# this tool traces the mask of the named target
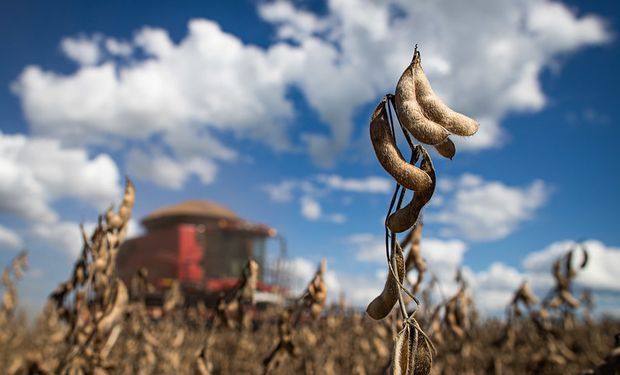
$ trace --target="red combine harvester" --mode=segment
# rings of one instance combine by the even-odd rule
[[[276,291],[282,291],[285,283],[280,267],[282,259],[286,256],[285,240],[277,234],[276,230],[265,225],[251,223],[239,217],[230,209],[206,200],[192,200],[175,205],[159,208],[143,218],[142,223],[146,231],[145,235],[127,240],[122,246],[117,257],[117,273],[129,286],[131,279],[142,266],[148,270],[148,280],[155,288],[156,292],[149,296],[150,304],[160,304],[164,293],[175,280],[179,281],[186,298],[186,304],[192,305],[201,300],[209,304],[214,303],[220,293],[235,287],[249,256],[258,262],[260,268],[256,299],[257,303],[266,302],[276,303],[282,299]],[[278,240],[275,258],[269,249],[274,240]]]

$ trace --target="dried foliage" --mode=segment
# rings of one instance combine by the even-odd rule
[[[579,315],[579,310],[591,309],[593,302],[587,293],[575,309],[567,302],[554,309],[538,299],[525,283],[520,286],[507,310],[508,319],[480,321],[466,283],[459,271],[456,277],[458,288],[453,295],[433,305],[429,296],[431,289],[439,287],[434,277],[422,287],[420,274],[428,273],[420,252],[421,222],[402,241],[394,243],[390,267],[404,277],[387,281],[381,304],[405,302],[397,295],[408,281],[404,274],[415,268],[419,274],[416,280],[426,306],[418,311],[380,311],[387,316],[378,321],[345,307],[343,301],[337,306],[327,306],[326,264],[323,260],[302,294],[284,306],[274,305],[256,315],[253,305],[258,269],[254,261],[249,259],[236,286],[224,294],[217,305],[209,306],[202,303],[189,307],[178,283],[173,283],[166,293],[161,307],[147,307],[145,298],[153,289],[146,269],[139,269],[131,282],[129,292],[114,274],[112,261],[123,237],[134,196],[132,184],[128,182],[122,211],[124,219],[101,220],[91,236],[85,237],[83,251],[77,260],[71,277],[54,291],[34,327],[27,329],[25,321],[16,309],[17,297],[15,283],[22,275],[27,263],[26,253],[19,254],[5,270],[3,278],[4,293],[0,321],[0,374],[268,374],[359,375],[382,374],[523,374],[527,373],[548,374],[578,373],[614,375],[618,370],[620,336],[610,353],[611,332],[620,332],[620,323],[607,320],[593,321]],[[563,290],[571,290],[570,284],[561,278],[545,300],[552,300]],[[581,266],[567,271],[566,255],[559,259],[565,270],[554,274],[573,279]],[[438,346],[436,352],[429,338]],[[405,258],[403,247],[410,251]],[[245,306],[242,315],[238,306]]]

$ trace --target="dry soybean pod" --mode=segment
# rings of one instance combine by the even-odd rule
[[[414,59],[402,74],[396,86],[395,99],[396,109],[399,121],[417,140],[423,143],[433,145],[441,143],[448,137],[449,133],[443,126],[427,118],[418,102],[414,77],[414,64],[416,61],[416,53],[414,53]]]
[[[416,365],[417,355],[417,351],[419,343],[419,333],[415,326],[410,326],[409,350],[409,360],[408,369],[409,373],[413,373]],[[407,321],[407,325],[411,325],[409,321]]]
[[[120,319],[121,319],[125,311],[128,301],[128,293],[126,288],[123,282],[119,279],[120,280],[116,280],[116,294],[113,305],[109,310],[97,323],[97,330],[100,332],[106,332]]]
[[[412,228],[407,237],[411,243],[411,247],[405,261],[406,272],[410,271],[416,265],[416,261],[419,262],[417,258],[421,257],[420,244],[422,235],[423,223],[420,221]]]
[[[387,99],[385,96],[374,111],[372,117],[370,124],[370,137],[378,160],[385,170],[401,185],[408,189],[415,191],[419,191],[426,190],[431,184],[431,179],[427,174],[414,165],[407,162],[398,149],[390,129],[386,111],[386,103]]]
[[[404,257],[403,252],[400,246],[395,246],[390,261],[394,272],[390,270],[383,290],[380,295],[375,298],[368,306],[366,310],[369,316],[376,320],[384,319],[390,312],[398,300],[400,292],[400,287],[404,279],[405,272]],[[396,273],[398,277],[398,281],[395,277]]]
[[[415,353],[415,364],[413,368],[413,375],[426,375],[430,374],[431,369],[432,365],[432,353],[433,349],[432,344],[426,335],[422,334],[421,337],[423,342],[421,344],[418,339],[417,347]],[[418,331],[421,333],[423,331]]]
[[[434,92],[422,68],[420,54],[416,49],[411,66],[415,88],[415,96],[425,116],[434,122],[439,124],[452,133],[462,136],[470,136],[476,133],[480,125],[474,120],[449,108]]]
[[[439,144],[434,146],[438,153],[442,156],[451,160],[452,160],[456,152],[456,148],[454,143],[453,142],[450,138],[445,138],[447,139],[443,142]]]
[[[428,190],[415,193],[411,202],[405,207],[395,212],[389,217],[387,221],[389,229],[396,233],[399,233],[405,231],[415,225],[421,210],[428,202],[431,198],[434,192],[436,179],[434,167],[430,157],[426,150],[422,148],[422,160],[420,168],[431,177],[432,183]]]
[[[411,328],[408,323],[405,323],[404,327],[398,334],[395,343],[392,356],[391,375],[406,375],[410,373],[410,369],[409,365],[411,360],[410,339],[411,331],[410,333]]]

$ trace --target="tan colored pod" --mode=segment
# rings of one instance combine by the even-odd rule
[[[405,261],[406,272],[409,272],[414,266],[420,271],[426,271],[427,267],[425,260],[422,258],[421,254],[420,241],[421,243],[423,225],[422,222],[419,222],[414,226],[409,235],[411,244],[411,247]]]
[[[430,374],[432,366],[432,352],[431,343],[422,335],[420,335],[415,354],[415,363],[413,367],[413,375],[426,375]]]
[[[122,318],[128,303],[128,294],[127,289],[124,284],[120,279],[116,279],[116,295],[114,299],[114,302],[111,307],[97,324],[97,330],[100,332],[107,332]]]
[[[374,111],[372,117],[370,124],[370,137],[378,160],[385,170],[401,185],[409,190],[420,191],[428,189],[432,182],[430,176],[414,165],[407,162],[403,157],[396,145],[391,133],[386,110],[386,100],[385,96]]]
[[[449,133],[443,126],[427,118],[417,100],[416,90],[414,76],[413,65],[415,61],[415,54],[414,59],[402,74],[396,86],[395,99],[395,105],[398,118],[401,123],[416,139],[425,144],[434,145],[441,143],[448,137]]]
[[[419,51],[415,51],[412,65],[416,98],[425,116],[444,127],[449,132],[462,136],[470,136],[476,133],[480,125],[474,120],[449,108],[434,92],[422,68],[420,55]]]
[[[388,271],[388,276],[383,290],[380,295],[375,298],[367,307],[366,311],[371,318],[378,320],[385,318],[390,312],[396,303],[400,292],[399,282],[401,285],[404,279],[405,272],[404,257],[402,249],[397,241],[393,254],[390,260],[391,265],[398,277],[398,283],[391,271]]]
[[[398,333],[393,352],[391,368],[391,375],[429,375],[432,365],[432,351],[430,342],[422,335],[421,335],[416,327],[407,323],[402,331]]]
[[[452,160],[456,152],[456,148],[454,143],[453,142],[450,138],[445,138],[447,139],[443,142],[439,144],[434,146],[438,153],[442,156],[451,160]]]
[[[580,303],[568,290],[561,290],[560,293],[560,298],[566,303],[573,308],[575,308],[579,307]]]
[[[411,327],[406,323],[405,326],[397,335],[392,354],[392,361],[390,371],[390,375],[406,375],[410,374],[410,365],[412,354],[410,349],[411,335]]]
[[[393,213],[388,217],[387,224],[389,229],[396,233],[400,233],[405,231],[412,227],[416,223],[422,209],[428,202],[431,198],[435,189],[436,179],[434,167],[431,158],[425,149],[421,147],[422,157],[422,161],[420,166],[421,170],[430,176],[432,182],[430,187],[426,190],[415,193],[411,202],[406,206]]]
[[[521,299],[526,305],[530,306],[538,303],[538,299],[536,296],[529,287],[527,281],[524,281],[517,292],[517,297],[516,295],[515,299]]]

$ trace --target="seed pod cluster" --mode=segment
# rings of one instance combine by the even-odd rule
[[[420,54],[416,47],[412,61],[402,74],[397,84],[395,95],[387,94],[373,111],[370,122],[370,137],[376,157],[383,168],[393,177],[397,184],[391,201],[386,220],[386,254],[389,272],[383,291],[367,307],[367,314],[374,319],[384,319],[391,311],[398,300],[403,321],[418,323],[406,312],[407,301],[413,300],[418,302],[414,295],[404,290],[403,283],[407,272],[414,266],[418,271],[418,279],[413,285],[413,294],[419,290],[427,265],[421,256],[419,243],[422,225],[417,223],[423,208],[432,198],[436,184],[436,173],[431,157],[423,145],[414,145],[411,136],[419,142],[434,146],[440,155],[452,159],[457,151],[454,143],[448,137],[451,133],[462,136],[471,136],[479,129],[478,123],[466,116],[452,110],[440,100],[434,92],[422,68]],[[417,329],[412,336],[407,323],[399,335],[393,358],[392,373],[407,374],[413,373],[412,366],[413,357],[406,357],[404,353],[411,353],[410,337],[417,337]],[[395,124],[399,124],[402,132],[411,150],[411,161],[407,161],[398,147],[395,132]],[[396,234],[413,228],[402,247],[396,239]],[[402,203],[407,190],[413,191],[413,196],[408,204],[402,208]],[[402,248],[410,241],[413,244],[405,262]],[[411,297],[406,301],[402,296],[403,291]],[[427,369],[420,373],[430,373],[430,364]],[[461,305],[455,302],[454,308],[459,309]]]
[[[479,127],[478,123],[472,119],[449,108],[434,92],[422,68],[421,57],[419,52],[416,48],[412,61],[402,74],[396,87],[395,99],[398,116],[403,126],[420,142],[431,145],[439,145],[441,155],[451,158],[454,154],[452,141],[447,141],[450,133],[462,136],[470,136],[476,133]]]
[[[307,286],[307,290],[303,299],[303,303],[309,307],[311,315],[314,319],[318,318],[324,308],[327,296],[327,287],[324,278],[325,273],[327,270],[327,266],[326,259],[322,259],[318,268],[313,278]]]
[[[382,166],[396,181],[400,186],[415,192],[414,197],[409,205],[391,215],[386,223],[392,232],[399,233],[405,231],[415,224],[422,208],[432,197],[436,182],[435,171],[429,153],[421,146],[414,146],[408,135],[425,144],[434,145],[439,154],[452,160],[456,152],[456,146],[447,136],[451,133],[462,136],[471,136],[478,130],[479,124],[470,118],[452,110],[435,95],[422,68],[420,54],[416,47],[412,61],[402,74],[398,82],[395,95],[386,95],[373,112],[370,123],[370,136],[376,156]],[[413,152],[422,154],[422,161],[420,167],[406,161],[398,147],[393,129],[395,122],[392,115],[392,107]]]
[[[4,289],[0,305],[0,330],[4,330],[5,326],[8,325],[15,315],[15,309],[18,303],[18,297],[16,283],[23,275],[28,263],[28,256],[26,251],[21,251],[11,262],[10,266],[6,267],[4,270],[0,281],[1,285]],[[3,344],[4,335],[0,334],[0,345]]]
[[[63,332],[64,341],[70,344],[57,363],[50,367],[55,369],[52,373],[89,373],[106,374],[113,366],[107,358],[120,333],[119,325],[123,321],[129,302],[129,294],[125,285],[116,275],[115,269],[117,253],[125,237],[135,198],[135,189],[133,183],[127,178],[123,199],[118,211],[114,212],[110,207],[104,217],[100,217],[97,226],[89,237],[82,228],[83,247],[80,255],[74,265],[71,279],[60,284],[49,297],[50,316],[56,316],[65,321],[69,329]]]
[[[423,69],[420,54],[416,47],[412,60],[400,77],[396,86],[396,94],[385,96],[374,110],[370,120],[370,137],[376,156],[384,170],[391,175],[397,183],[385,223],[386,229],[386,252],[389,272],[383,291],[368,306],[366,310],[369,316],[375,319],[383,319],[388,315],[398,300],[403,320],[407,323],[399,335],[392,363],[393,373],[404,374],[412,373],[413,357],[406,357],[398,351],[406,347],[411,348],[410,344],[404,345],[414,337],[417,341],[417,330],[412,335],[407,324],[416,320],[406,312],[406,303],[402,295],[405,291],[417,303],[417,299],[402,287],[407,271],[414,267],[418,270],[418,279],[413,285],[413,294],[418,291],[427,267],[420,253],[420,241],[422,226],[418,219],[423,208],[431,199],[435,191],[436,179],[435,168],[429,154],[422,145],[414,145],[411,136],[422,143],[435,146],[440,155],[452,160],[456,152],[455,144],[448,137],[451,133],[462,136],[472,136],[478,129],[478,123],[466,116],[450,109],[434,92]],[[408,163],[398,147],[395,133],[397,122],[411,150],[411,159]],[[404,232],[414,227],[401,246],[396,239],[396,233]],[[413,191],[413,197],[405,207],[401,206],[407,189]],[[413,244],[405,262],[402,248],[409,242]],[[458,309],[460,305],[454,302],[454,308]],[[415,165],[421,158],[420,165]]]
[[[580,301],[571,293],[571,282],[577,274],[577,269],[574,268],[573,263],[573,256],[577,249],[572,249],[555,261],[552,266],[552,273],[556,283],[554,293],[542,303],[544,306],[549,308],[556,309],[563,305],[568,306],[573,309],[580,307]],[[583,256],[578,269],[582,269],[586,267],[588,262],[588,253],[586,247],[582,245],[579,247]]]

